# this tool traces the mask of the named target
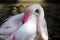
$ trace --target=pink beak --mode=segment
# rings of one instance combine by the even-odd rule
[[[24,16],[23,17],[23,23],[26,23],[28,19],[29,15],[28,16],[28,12],[25,12]]]

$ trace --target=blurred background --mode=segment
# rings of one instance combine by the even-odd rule
[[[43,9],[44,7],[46,22],[47,20],[47,25],[49,37],[49,40],[60,40],[60,5],[59,0],[0,0],[0,25],[4,23],[5,22],[5,18],[6,19],[17,14],[19,14],[23,12],[24,12],[25,8],[29,6],[34,4],[38,4],[42,5]]]

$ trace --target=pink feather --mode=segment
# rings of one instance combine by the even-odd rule
[[[14,35],[11,40],[16,40],[15,35]]]

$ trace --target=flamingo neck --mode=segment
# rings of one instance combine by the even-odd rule
[[[23,17],[23,23],[26,23],[28,21],[28,17],[29,17],[28,13],[25,13]]]

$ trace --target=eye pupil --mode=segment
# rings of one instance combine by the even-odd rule
[[[39,13],[39,10],[37,8],[35,12]]]

